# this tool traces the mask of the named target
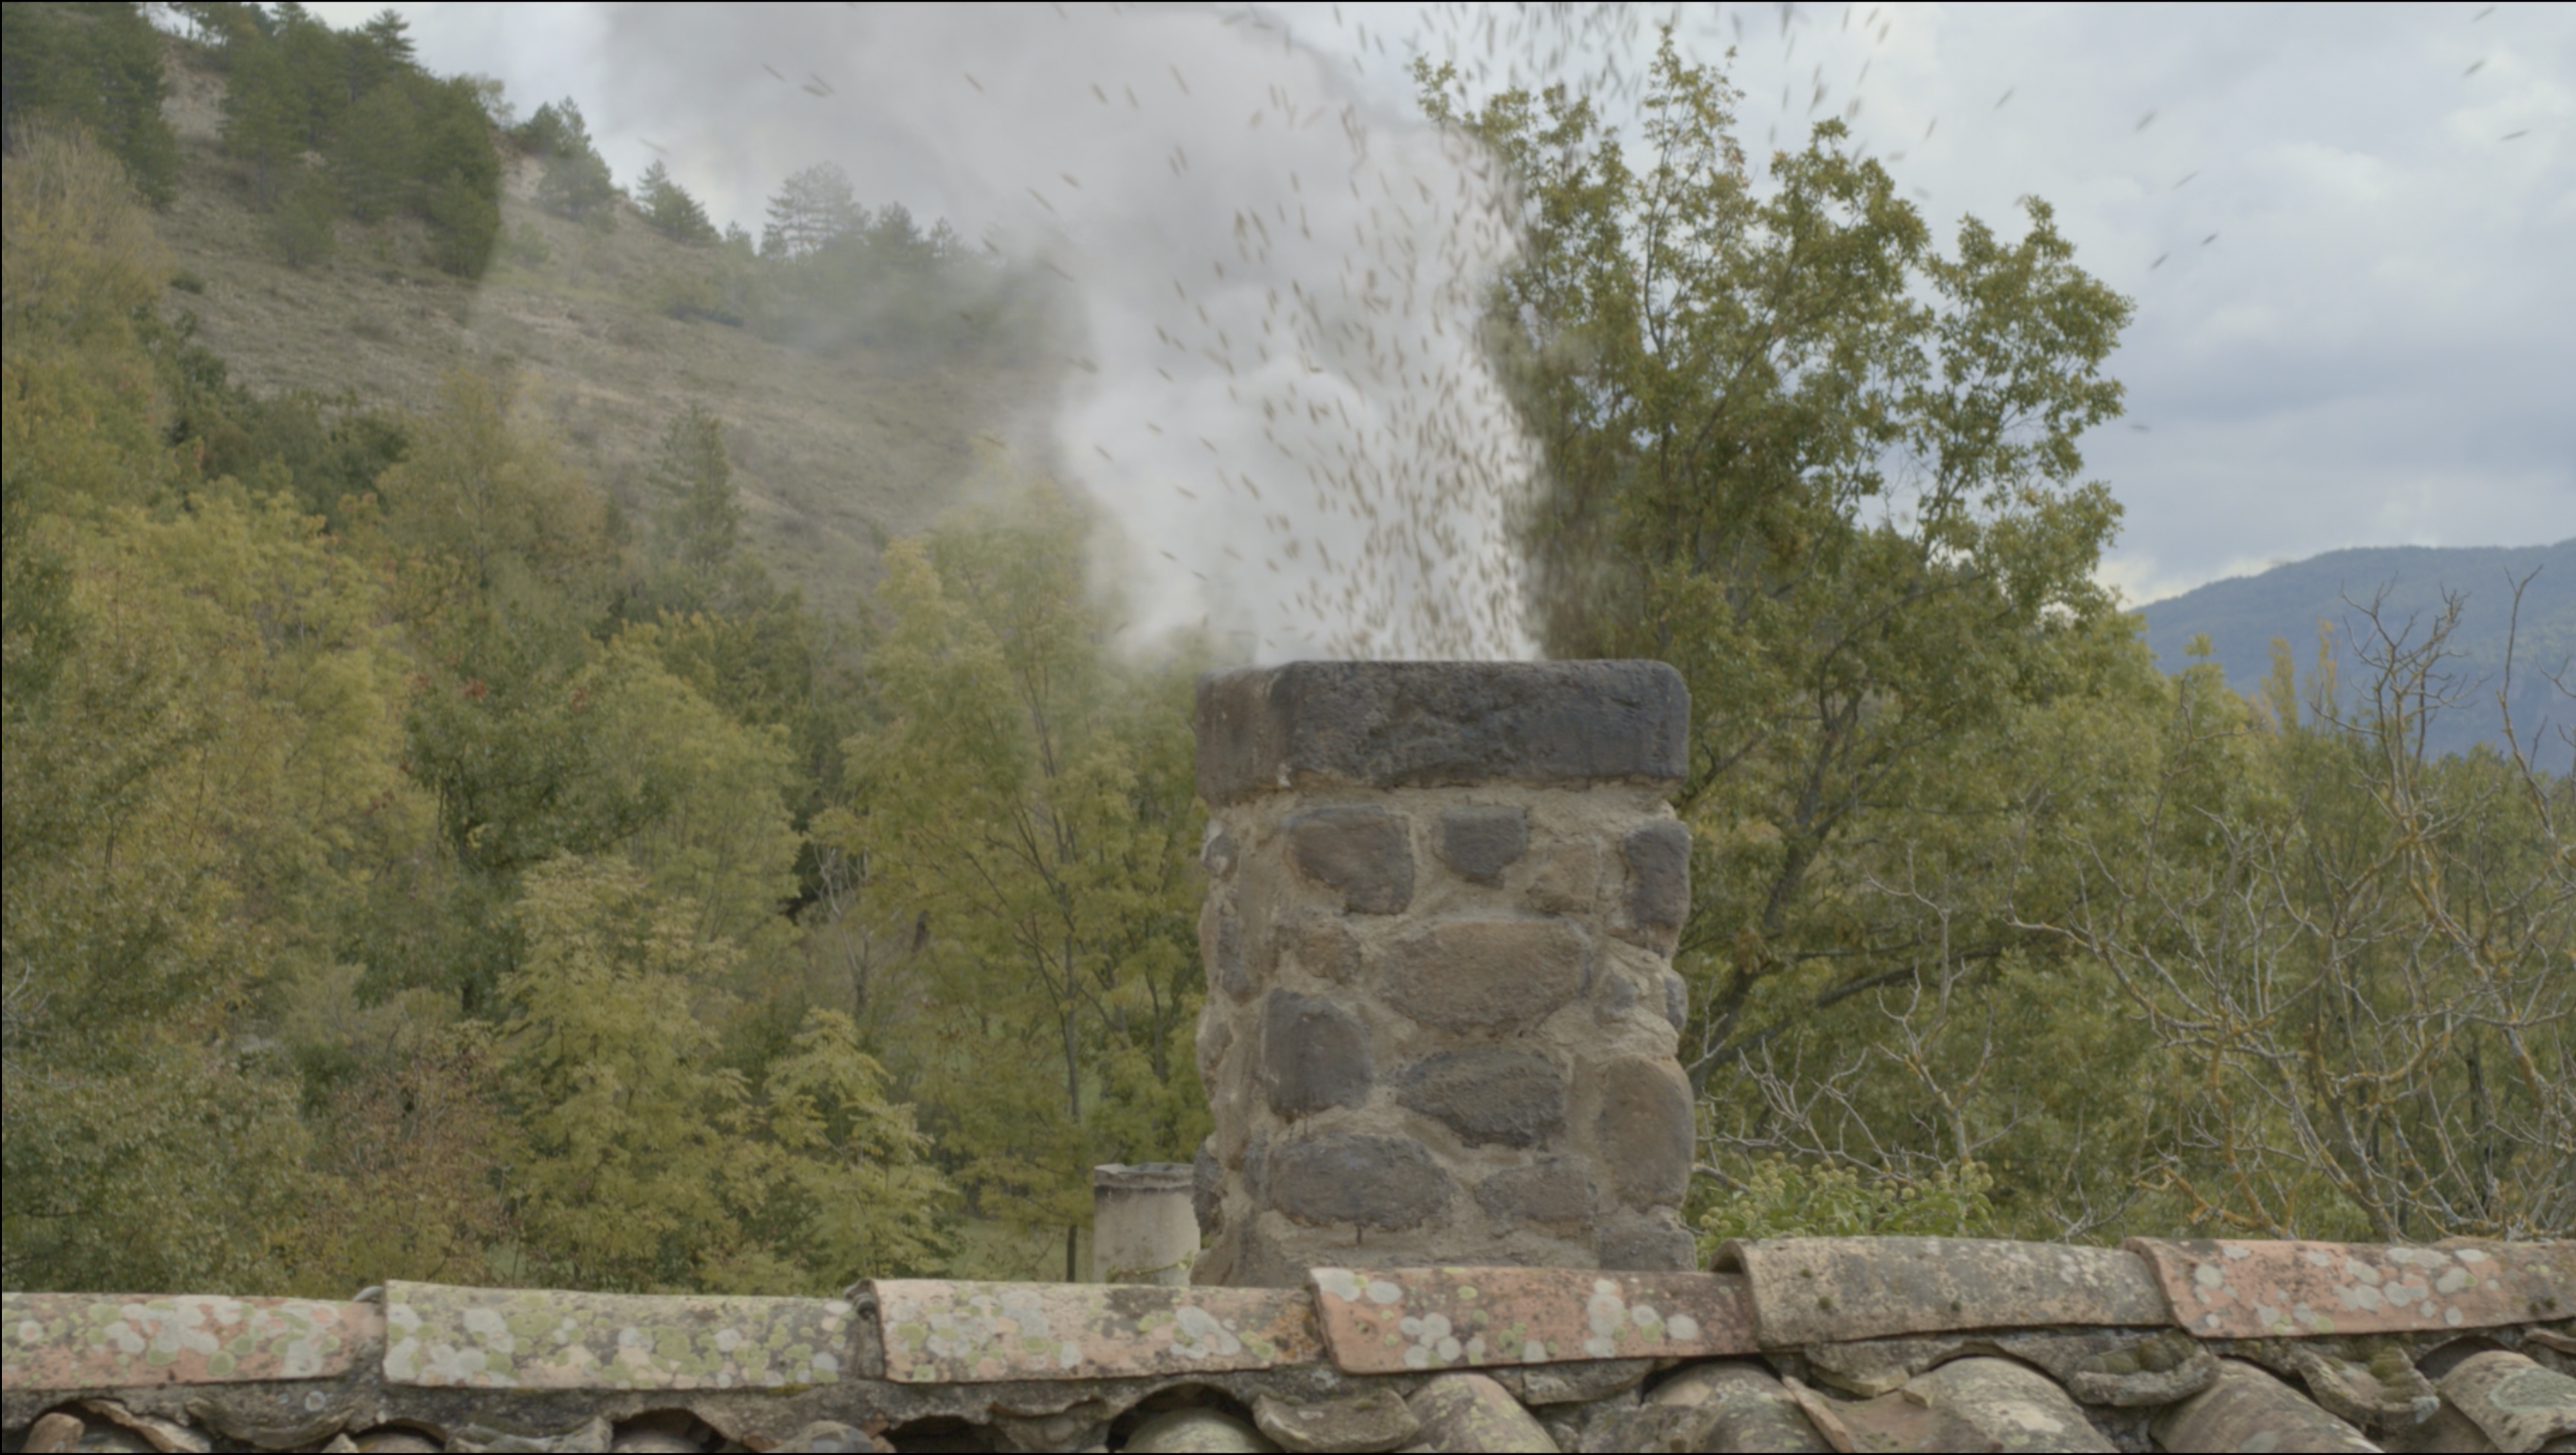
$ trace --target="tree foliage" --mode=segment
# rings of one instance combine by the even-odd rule
[[[936,1267],[952,1202],[907,1109],[846,1016],[806,1005],[799,831],[852,725],[853,675],[822,663],[838,641],[731,545],[731,485],[712,418],[683,417],[697,520],[687,561],[640,553],[598,489],[565,467],[506,383],[460,374],[418,419],[304,395],[255,397],[180,323],[155,316],[163,265],[121,164],[89,135],[30,121],[6,163],[6,443],[5,912],[0,918],[7,1177],[0,1193],[12,1287],[219,1287],[334,1292],[387,1275],[492,1280],[537,1267],[626,1287],[833,1291],[865,1273]],[[599,1221],[584,1191],[611,1174],[637,1178],[648,1239]]]
[[[142,6],[128,3],[22,3],[0,8],[0,143],[15,151],[22,126],[38,118],[92,132],[119,159],[138,190],[156,206],[166,206],[174,194],[180,163],[175,136],[160,111],[167,90],[162,61],[163,39],[144,16]]]
[[[291,265],[302,267],[329,257],[331,220],[343,213],[369,225],[397,215],[419,218],[430,226],[432,260],[448,273],[476,277],[488,261],[499,231],[499,163],[483,95],[472,78],[435,79],[419,67],[404,21],[388,10],[355,31],[339,32],[293,3],[246,19],[211,13],[200,25],[217,37],[227,78],[223,135],[226,150],[246,164],[254,197],[275,211],[272,242]],[[325,165],[316,171],[303,158],[318,152]]]
[[[768,220],[762,235],[761,250],[764,256],[791,259],[808,256],[859,230],[866,222],[866,211],[855,201],[855,189],[846,172],[835,163],[823,162],[791,174],[767,206]]]
[[[541,205],[575,220],[604,218],[619,196],[606,162],[598,153],[577,104],[569,96],[557,102],[544,104],[514,136],[521,150],[542,160],[544,168],[536,194]]]
[[[313,394],[255,395],[168,305],[135,118],[152,90],[125,6],[11,6],[0,369],[0,1271],[12,1287],[218,1287],[334,1296],[383,1277],[820,1293],[872,1272],[1038,1273],[1087,1218],[1092,1163],[1184,1158],[1206,1126],[1186,1037],[1202,1000],[1188,682],[1198,647],[1120,643],[1116,599],[1086,583],[1093,517],[1064,493],[999,468],[964,484],[986,505],[897,544],[860,620],[815,614],[747,546],[725,425],[695,403],[674,410],[636,523],[563,459],[541,425],[543,381],[460,373],[417,413]],[[1433,113],[1480,136],[1521,174],[1530,247],[1499,289],[1489,338],[1552,468],[1524,523],[1551,649],[1672,660],[1694,689],[1689,1060],[1706,1093],[1693,1216],[1703,1234],[2248,1232],[2411,1239],[2563,1229],[2576,1112],[2568,780],[2542,768],[2576,741],[2444,759],[2429,746],[2468,685],[2443,621],[2385,624],[2363,654],[2239,699],[2207,664],[2162,677],[2090,574],[2118,514],[2074,447],[2119,401],[2103,367],[2127,306],[2083,273],[2038,203],[2008,232],[1964,220],[1946,247],[1834,126],[1756,179],[1734,147],[1724,81],[1664,54],[1635,153],[1577,95],[1505,93],[1470,111],[1446,74],[1425,74]],[[338,32],[298,7],[182,6],[233,83],[225,147],[291,251],[427,222],[445,267],[477,270],[498,231],[498,86],[422,74],[397,17]],[[1045,295],[819,168],[781,192],[773,245],[652,246],[710,315],[807,348],[958,353],[1027,337]],[[578,110],[564,102],[508,133],[558,175],[552,205],[622,227]],[[703,242],[694,200],[657,170],[642,210]]]
[[[2195,1220],[2261,1236],[2420,1241],[2455,1235],[2546,1237],[2576,1224],[2576,975],[2576,853],[2570,853],[2570,782],[2539,771],[2530,750],[2433,758],[2439,716],[2462,705],[2448,640],[2460,613],[2456,594],[2438,619],[2399,624],[2373,602],[2363,613],[2373,638],[2355,645],[2366,676],[2338,691],[2331,644],[2320,644],[2318,673],[2301,685],[2282,641],[2265,695],[2251,702],[2226,691],[2221,668],[2204,660],[2177,678],[2158,773],[2130,784],[2116,816],[2077,835],[2086,893],[2040,921],[2107,967],[2120,994],[2176,1063],[2168,1134],[2142,1170]]]
[[[733,946],[707,929],[686,895],[654,895],[645,872],[615,861],[560,857],[531,874],[517,909],[528,953],[501,989],[510,1006],[505,1075],[526,1127],[532,1159],[513,1187],[526,1248],[548,1275],[580,1288],[832,1292],[866,1271],[918,1268],[938,1247],[934,1216],[947,1191],[906,1111],[886,1103],[884,1072],[859,1049],[846,1016],[817,1009],[760,1084],[717,1062],[706,1002],[732,975]]]
[[[699,201],[669,175],[667,168],[657,159],[637,183],[637,197],[646,223],[673,240],[693,245],[708,245],[719,241],[719,234]]]
[[[1507,91],[1471,108],[1453,71],[1422,68],[1426,109],[1488,144],[1521,181],[1525,252],[1496,290],[1488,340],[1550,467],[1522,525],[1544,640],[1561,656],[1654,656],[1680,667],[1693,692],[1692,762],[1678,805],[1695,832],[1694,907],[1676,960],[1695,992],[1682,1056],[1704,1094],[1705,1176],[1692,1195],[1705,1230],[1978,1228],[2054,1237],[2182,1228],[2343,1228],[2360,1237],[2520,1231],[2566,1210],[2537,1189],[2569,1148],[2557,1082],[2571,1015],[2538,968],[2568,963],[2565,893],[2550,864],[2552,780],[2362,749],[2426,718],[2401,692],[2338,727],[2261,732],[2206,671],[2164,682],[2093,573],[2120,517],[2106,486],[2082,480],[2081,434],[2118,414],[2121,389],[2104,370],[2131,305],[2082,271],[2043,201],[2025,199],[2016,236],[1966,217],[1945,251],[1881,164],[1856,157],[1834,121],[1755,177],[1734,137],[1733,91],[1666,41],[1649,76],[1640,138],[1626,145],[1582,95]]]
[[[1086,1221],[1090,1166],[1103,1161],[1183,1160],[1207,1124],[1188,1040],[1203,993],[1194,928],[1199,882],[1191,864],[1204,826],[1191,772],[1186,662],[1138,675],[1109,654],[1106,609],[1088,594],[1082,565],[1088,526],[1077,506],[1047,485],[1028,486],[1011,514],[965,517],[923,542],[899,542],[887,552],[886,633],[870,663],[887,723],[850,743],[853,802],[819,829],[866,869],[868,892],[919,916],[919,1081],[959,1180],[984,1212],[1025,1228],[1066,1227]]]

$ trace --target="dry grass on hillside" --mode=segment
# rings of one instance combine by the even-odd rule
[[[694,400],[722,416],[751,542],[772,567],[826,611],[845,611],[873,577],[882,540],[926,527],[970,472],[974,437],[991,434],[1035,453],[1044,409],[1062,373],[1050,359],[1010,368],[933,361],[865,348],[831,358],[772,343],[718,321],[676,321],[658,306],[673,280],[710,267],[709,252],[668,241],[624,209],[601,231],[544,213],[530,200],[538,171],[527,162],[508,178],[501,247],[480,283],[464,283],[431,267],[418,225],[340,223],[335,256],[301,271],[278,261],[237,165],[218,151],[223,81],[172,48],[167,113],[179,135],[185,161],[178,196],[159,222],[177,267],[203,281],[202,292],[171,294],[172,306],[197,314],[201,339],[254,391],[354,389],[362,403],[423,408],[446,372],[467,367],[514,376],[525,408],[559,439],[566,454],[638,517],[650,513],[646,472],[666,424]],[[542,250],[515,244],[531,228]]]

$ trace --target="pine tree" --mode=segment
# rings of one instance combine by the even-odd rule
[[[327,178],[298,165],[296,180],[287,187],[269,222],[269,239],[284,261],[297,270],[327,260],[337,248],[334,224],[341,210]]]
[[[440,268],[462,277],[478,277],[488,264],[500,232],[500,163],[493,144],[484,91],[471,78],[453,78],[435,83],[412,82],[420,121],[415,167],[425,191],[419,207],[434,231],[433,252]]]
[[[488,265],[499,234],[500,212],[489,192],[472,184],[461,171],[451,170],[429,193],[422,210],[434,233],[433,258],[442,270],[465,279],[479,277]]]
[[[418,74],[415,47],[408,33],[408,24],[399,13],[387,8],[365,23],[349,41],[354,96],[362,96],[380,86]]]
[[[387,83],[374,89],[346,112],[329,154],[332,172],[352,215],[362,222],[375,222],[410,203],[417,187],[419,117],[405,86]]]
[[[865,211],[855,203],[852,181],[840,167],[827,161],[792,174],[768,205],[768,223],[762,235],[762,255],[790,259],[812,255],[839,238],[855,233],[866,223]]]
[[[299,138],[306,149],[325,150],[349,106],[349,62],[344,38],[300,5],[288,0],[275,8],[275,43],[279,48],[296,108]]]
[[[227,152],[251,164],[254,193],[263,203],[273,205],[289,186],[301,148],[300,110],[280,47],[255,33],[236,39],[228,49],[233,61],[224,106],[223,142]]]
[[[656,160],[639,181],[637,191],[645,219],[653,228],[678,241],[693,245],[714,243],[719,235],[701,204],[689,192],[670,177],[663,163]]]
[[[668,501],[657,528],[663,554],[686,568],[705,572],[718,569],[731,559],[738,545],[742,513],[730,482],[730,467],[723,441],[721,419],[694,403],[668,428],[653,480]]]
[[[136,188],[158,207],[172,197],[179,161],[175,137],[159,109],[167,89],[161,62],[162,39],[135,4],[21,4],[0,7],[0,141],[14,150],[18,129],[26,118],[40,114],[92,129],[123,164]]]
[[[576,220],[592,215],[613,202],[617,194],[609,168],[597,152],[576,103],[569,98],[542,106],[517,135],[523,147],[546,160],[537,195],[542,206]]]

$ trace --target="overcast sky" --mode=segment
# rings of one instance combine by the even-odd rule
[[[2106,573],[2138,603],[2270,563],[2355,544],[2534,545],[2576,536],[2576,7],[2511,4],[2275,7],[1668,6],[1580,21],[1558,76],[1643,58],[1651,19],[1679,13],[1683,39],[1708,60],[1736,46],[1742,137],[1756,154],[1801,143],[1813,118],[1842,113],[1947,239],[1962,213],[2011,229],[2019,195],[2048,199],[2084,265],[2139,304],[2112,370],[2129,388],[2129,416],[2088,439],[2086,473],[2109,482],[2128,515]],[[1470,358],[1446,350],[1451,287],[1498,257],[1485,183],[1418,125],[1399,63],[1409,46],[1458,47],[1459,10],[1329,4],[1181,9],[1042,4],[945,8],[402,5],[427,66],[500,76],[523,114],[553,96],[577,98],[622,183],[660,153],[715,214],[758,230],[762,200],[789,171],[829,158],[847,167],[863,196],[1063,258],[1085,277],[1102,374],[1057,423],[1067,453],[1087,442],[1117,467],[1092,482],[1131,520],[1144,578],[1165,571],[1172,592],[1256,590],[1225,577],[1231,542],[1288,568],[1255,623],[1280,632],[1289,596],[1327,579],[1274,549],[1295,536],[1347,551],[1460,557],[1410,584],[1458,593],[1508,584],[1477,498],[1526,463]],[[1365,451],[1375,469],[1418,478],[1406,526],[1297,517],[1247,537],[1252,475]],[[1396,295],[1341,317],[1310,308],[1283,375],[1264,380],[1248,345],[1266,292],[1353,278],[1389,255],[1408,262]],[[1222,286],[1208,271],[1247,208],[1285,220],[1331,196],[1352,238],[1253,247]],[[1377,626],[1376,648],[1516,649],[1509,624]],[[1172,488],[1191,469],[1151,422],[1209,421],[1229,497]],[[1365,318],[1400,318],[1434,355],[1391,366],[1382,339],[1335,357],[1333,339]],[[1569,37],[1564,21],[1495,44],[1492,77],[1535,74]],[[1375,410],[1368,420],[1262,440],[1295,406]],[[1426,203],[1401,229],[1373,209],[1410,185]],[[1156,353],[1188,323],[1196,373]],[[1170,298],[1164,276],[1185,274],[1220,296]],[[339,25],[381,6],[314,5]],[[1313,633],[1264,650],[1353,644]],[[1418,397],[1389,401],[1395,373]]]

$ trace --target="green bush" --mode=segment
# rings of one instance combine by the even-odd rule
[[[541,229],[532,221],[523,220],[509,234],[507,245],[508,258],[514,265],[532,268],[542,266],[552,260],[552,250]]]
[[[1994,1179],[1983,1165],[1973,1161],[1912,1180],[1883,1175],[1866,1178],[1850,1167],[1799,1165],[1779,1156],[1755,1161],[1727,1192],[1720,1192],[1695,1221],[1695,1231],[1704,1257],[1725,1240],[1793,1236],[1996,1236],[1995,1212],[1988,1198]]]
[[[283,260],[298,270],[327,260],[335,253],[337,240],[334,225],[339,210],[330,185],[322,176],[308,172],[292,184],[269,223],[269,239]]]
[[[485,190],[473,186],[461,172],[451,171],[445,181],[431,191],[423,210],[433,230],[432,254],[437,266],[448,273],[465,278],[478,277],[488,265],[500,233],[500,215],[497,201]]]

